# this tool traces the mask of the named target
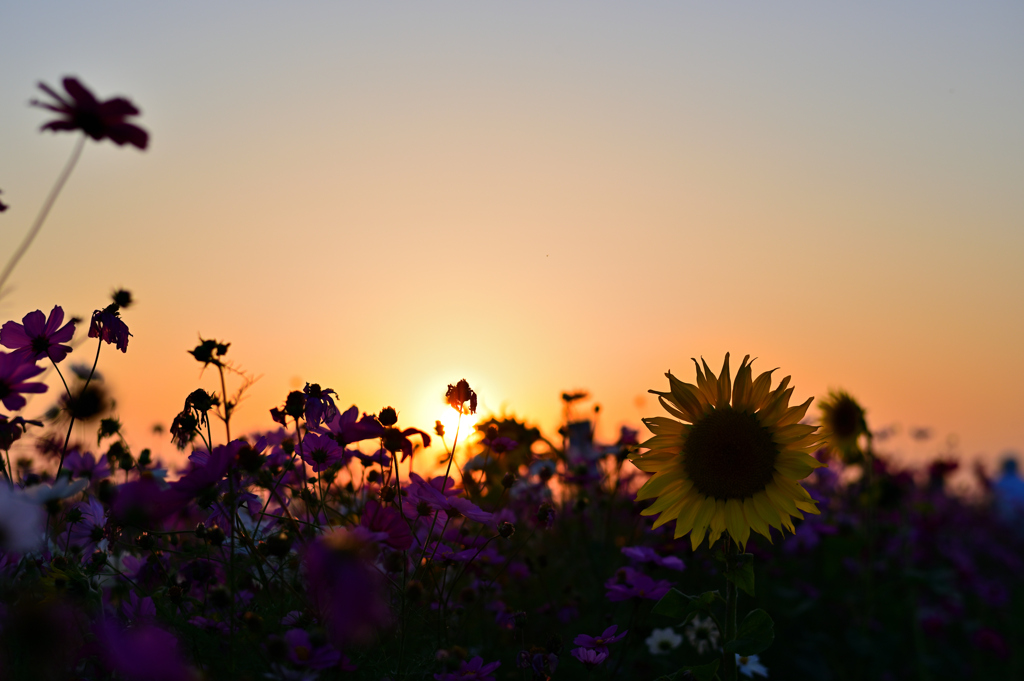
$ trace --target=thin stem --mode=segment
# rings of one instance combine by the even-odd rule
[[[726,538],[726,616],[724,638],[726,644],[733,641],[737,634],[737,604],[738,596],[736,583],[727,576],[736,569],[738,548],[731,539]],[[726,681],[737,681],[736,655],[731,652],[724,653],[723,676]]]
[[[57,472],[55,476],[55,480],[59,478],[67,451],[74,424],[75,423],[74,402],[69,393],[69,405],[72,406],[71,419],[63,447]],[[94,375],[103,341],[102,336],[97,341],[97,348],[94,362],[89,375],[82,389],[79,393],[80,398],[84,395]]]
[[[27,251],[40,231],[49,213],[80,157],[87,138],[84,132],[75,146],[69,159],[43,204],[40,211],[26,236],[5,267],[0,277],[0,293],[12,273],[15,267]]]

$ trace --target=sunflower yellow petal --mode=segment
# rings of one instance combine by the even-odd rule
[[[774,480],[766,486],[765,491],[772,503],[780,510],[785,513],[780,513],[780,520],[785,524],[787,520],[785,515],[802,517],[794,502],[795,500],[791,497],[786,495],[780,488]]]
[[[825,466],[814,457],[802,452],[786,450],[781,453],[776,460],[775,466],[775,470],[785,477],[794,480],[801,480],[807,477],[813,470]]]
[[[759,513],[751,496],[742,501],[742,508],[745,519],[752,530],[764,536],[772,543],[769,524]]]
[[[733,407],[739,410],[746,410],[750,407],[749,400],[751,393],[752,386],[751,377],[752,370],[748,362],[750,356],[746,355],[737,371],[733,386],[732,403]]]
[[[661,513],[679,501],[683,496],[677,493],[682,486],[682,482],[677,482],[672,484],[648,507],[641,511],[641,516],[649,516]]]
[[[773,481],[786,496],[794,500],[813,501],[809,493],[798,483],[783,476],[777,472],[773,474]]]
[[[760,409],[764,406],[764,402],[770,393],[771,376],[778,368],[761,373],[754,381],[751,388],[751,393],[748,401],[752,408],[756,410]]]
[[[705,392],[708,397],[710,403],[717,406],[719,400],[718,385],[718,380],[713,372],[711,371],[706,362],[702,356],[701,361],[703,366],[705,379]]]
[[[751,501],[758,514],[769,526],[773,527],[781,532],[782,528],[781,517],[781,513],[772,503],[765,491],[759,491],[752,496]]]
[[[731,355],[727,352],[724,360],[723,367],[720,374],[718,382],[718,400],[716,404],[717,409],[729,406],[732,395],[732,391],[731,376],[729,366],[729,357]]]
[[[685,497],[681,497],[679,498],[674,498],[675,502],[653,523],[652,528],[656,529],[662,525],[668,522],[676,519],[685,502]]]
[[[694,522],[701,507],[704,497],[697,494],[692,494],[687,496],[687,502],[685,503],[678,516],[674,538],[678,539],[694,528]]]
[[[642,419],[646,427],[655,435],[677,435],[686,431],[686,425],[676,420],[665,417],[650,417]]]
[[[692,550],[696,550],[703,540],[709,524],[715,511],[715,499],[712,497],[705,497],[701,504],[696,516],[691,533],[691,544]]]
[[[709,547],[714,545],[723,532],[726,530],[726,525],[725,508],[726,504],[725,500],[715,499],[715,510],[710,522]]]
[[[794,501],[798,508],[804,512],[816,515],[820,515],[820,511],[817,507],[816,502],[809,502],[801,500]]]
[[[680,467],[660,471],[647,481],[636,494],[636,500],[639,501],[656,497],[663,493],[669,486],[681,482],[685,477],[685,471]]]
[[[733,498],[726,501],[725,508],[725,519],[726,527],[731,537],[738,542],[741,548],[745,548],[751,529],[744,515],[743,508],[743,503],[738,499]]]
[[[810,397],[802,404],[794,407],[790,407],[784,415],[779,419],[778,426],[784,426],[797,423],[806,416],[805,415],[814,398]]]

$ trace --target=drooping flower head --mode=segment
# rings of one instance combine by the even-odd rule
[[[101,310],[97,310],[93,313],[88,334],[89,338],[98,338],[102,341],[113,345],[126,354],[128,340],[131,335],[127,326],[120,317],[118,304],[114,303]]]
[[[446,393],[446,400],[450,406],[464,415],[475,414],[477,406],[477,394],[470,387],[468,383],[465,379],[461,379],[455,386],[449,384]]]
[[[332,396],[337,396],[336,392],[329,388],[323,388],[318,384],[307,383],[303,391],[306,397],[305,404],[305,416],[308,428],[315,428],[325,421],[330,421],[337,415],[338,411]]]
[[[32,100],[31,105],[58,113],[60,117],[43,125],[40,130],[63,131],[80,130],[98,142],[107,138],[120,146],[128,143],[142,150],[148,146],[148,132],[126,120],[129,116],[137,116],[140,112],[129,100],[120,97],[101,102],[77,78],[67,77],[62,80],[69,97],[65,99],[44,83],[38,83],[39,88],[56,101],[51,103]]]
[[[0,400],[5,408],[11,411],[16,411],[24,407],[27,401],[23,394],[46,392],[47,387],[44,383],[34,382],[29,382],[28,379],[42,372],[43,368],[38,366],[24,355],[19,353],[6,353],[0,352]]]
[[[676,520],[675,538],[690,533],[693,550],[708,536],[712,546],[725,531],[744,548],[752,529],[770,540],[770,528],[794,530],[791,517],[803,518],[801,512],[818,513],[814,500],[798,483],[822,464],[809,454],[819,443],[816,426],[800,424],[813,398],[794,408],[788,405],[793,391],[786,376],[772,391],[770,370],[753,379],[749,356],[745,357],[732,383],[727,353],[721,374],[717,379],[705,362],[697,365],[697,385],[688,384],[667,373],[670,385],[669,392],[652,391],[675,419],[660,417],[643,419],[654,436],[639,446],[648,451],[631,454],[629,458],[640,470],[654,474],[637,494],[637,500],[657,498],[643,515],[661,514],[654,527]]]
[[[11,321],[6,322],[0,330],[0,344],[24,355],[33,362],[48,357],[55,363],[62,361],[73,348],[63,344],[70,341],[74,334],[76,321],[72,320],[61,326],[64,319],[64,310],[59,306],[54,306],[48,318],[39,309],[24,316],[22,324]]]

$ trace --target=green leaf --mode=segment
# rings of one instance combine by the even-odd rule
[[[705,592],[696,597],[687,595],[675,589],[671,589],[652,609],[652,613],[679,620],[684,620],[693,612],[709,612],[712,604],[724,601],[717,590]]]
[[[754,574],[753,563],[750,561],[746,561],[736,566],[733,570],[726,572],[726,578],[735,583],[737,587],[751,596],[754,596]]]
[[[727,653],[734,653],[743,656],[758,654],[767,649],[772,643],[774,639],[774,623],[770,616],[762,609],[755,609],[748,614],[738,628],[736,639],[727,643],[724,648]]]
[[[690,611],[690,605],[694,598],[683,593],[678,590],[673,588],[661,598],[651,611],[652,613],[676,619],[684,619]]]
[[[678,671],[669,677],[662,677],[670,679],[670,681],[682,681],[685,672],[691,672],[692,678],[698,681],[712,681],[719,667],[719,660],[715,660],[711,662],[703,665],[685,666],[681,667]]]

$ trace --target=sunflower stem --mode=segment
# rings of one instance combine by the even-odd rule
[[[737,567],[738,546],[729,538],[727,537],[725,550],[726,568],[726,615],[724,637],[724,643],[727,644],[735,640],[737,633],[737,604],[738,596],[736,583],[729,577]],[[727,681],[737,681],[737,671],[735,654],[731,652],[725,652],[723,663],[723,678]]]

